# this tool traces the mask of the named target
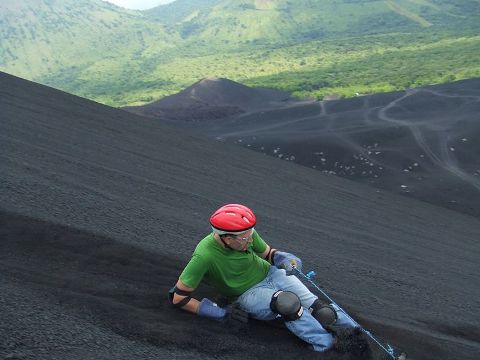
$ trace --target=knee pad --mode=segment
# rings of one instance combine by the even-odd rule
[[[335,324],[338,318],[337,314],[333,307],[325,303],[324,303],[317,299],[311,306],[312,315],[325,329],[329,330],[329,328]]]
[[[301,304],[299,297],[295,293],[288,291],[278,291],[273,294],[271,301],[270,307],[273,312],[278,314],[282,316],[285,321],[293,321],[299,319],[302,315],[304,310]]]

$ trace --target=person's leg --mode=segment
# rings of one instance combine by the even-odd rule
[[[242,309],[250,314],[254,318],[260,320],[274,320],[278,315],[271,310],[270,305],[274,293],[279,290],[283,290],[276,287],[271,275],[273,271],[270,271],[266,278],[260,283],[248,290],[237,299],[237,301]],[[308,310],[305,310],[299,319],[285,322],[286,326],[290,331],[303,340],[312,345],[315,351],[325,351],[331,348],[333,344],[333,336],[324,329],[313,317]]]
[[[285,270],[281,269],[274,269],[272,276],[275,286],[278,286],[281,290],[294,292],[299,297],[304,308],[309,309],[313,303],[318,297],[311,292],[295,275],[286,275]],[[336,326],[353,327],[359,326],[343,313],[337,305],[330,304],[335,311],[337,315],[337,319],[335,323]]]
[[[335,309],[337,315],[337,319],[335,323],[335,326],[351,327],[356,327],[360,326],[356,323],[342,311],[340,309],[338,306],[333,303],[329,305],[334,309]]]
[[[271,271],[274,284],[276,286],[280,289],[286,291],[290,291],[294,293],[299,297],[303,307],[307,309],[310,308],[313,303],[318,297],[311,292],[295,275],[286,275],[286,271],[283,269],[278,269],[274,267]]]
[[[334,343],[334,338],[332,334],[326,331],[307,309],[305,309],[301,317],[297,320],[285,322],[286,327],[293,333],[304,341],[311,344],[315,351],[323,352],[332,348]]]

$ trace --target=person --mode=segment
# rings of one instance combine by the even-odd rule
[[[335,329],[341,327],[355,327],[354,323],[341,312],[336,305],[323,302],[306,287],[296,276],[291,274],[294,267],[301,270],[302,262],[298,257],[290,253],[272,248],[264,241],[255,229],[256,217],[252,210],[241,204],[227,204],[215,211],[210,218],[212,232],[199,242],[190,260],[184,269],[175,285],[169,292],[170,301],[176,307],[204,317],[220,320],[231,318],[241,321],[247,321],[248,317],[260,320],[273,320],[281,317],[290,331],[304,341],[312,345],[314,351],[324,352],[335,347]],[[222,307],[206,297],[200,300],[194,298],[192,294],[202,280],[214,287],[222,296],[228,299],[231,305]]]

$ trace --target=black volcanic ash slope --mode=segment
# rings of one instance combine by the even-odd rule
[[[47,359],[162,359],[167,358],[224,359],[256,359],[269,354],[272,358],[345,359],[334,354],[324,356],[313,353],[284,329],[251,321],[245,329],[218,323],[173,310],[166,301],[166,292],[172,286],[198,240],[208,232],[208,215],[221,204],[234,201],[246,203],[256,211],[259,219],[257,230],[274,246],[298,254],[304,261],[305,270],[316,269],[319,280],[336,300],[384,341],[404,350],[416,359],[476,359],[479,352],[480,297],[478,269],[480,222],[476,219],[402,197],[378,193],[368,187],[231,145],[204,139],[153,121],[0,73],[0,358]],[[211,290],[204,286],[197,296],[212,296]]]
[[[224,119],[198,122],[175,122],[177,126],[190,127],[217,139],[238,144],[269,155],[342,177],[475,216],[480,216],[480,144],[476,139],[480,138],[480,79],[471,79],[448,84],[414,89],[406,92],[379,94],[343,100],[302,103],[279,103],[284,106],[267,109],[269,103],[264,103],[263,110],[254,110]],[[230,99],[235,97],[235,88],[228,88]],[[169,101],[173,101],[177,96],[172,96]]]
[[[125,110],[144,116],[159,118],[166,120],[194,122],[202,122],[206,120],[219,119],[254,111],[259,111],[265,108],[273,108],[283,106],[290,100],[289,94],[280,91],[268,89],[254,89],[227,79],[217,78],[206,78],[201,80],[177,94],[163,98],[150,104],[134,107],[126,107]]]

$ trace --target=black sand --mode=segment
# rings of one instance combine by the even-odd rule
[[[305,270],[315,269],[322,286],[347,310],[379,338],[408,353],[411,359],[477,359],[480,351],[480,284],[478,272],[480,221],[475,218],[382,191],[231,145],[217,142],[143,118],[0,73],[0,358],[45,359],[252,359],[268,357],[279,359],[344,359],[348,356],[315,354],[283,328],[252,321],[244,328],[217,323],[171,309],[165,297],[199,239],[209,231],[207,221],[211,212],[226,202],[242,202],[253,208],[259,217],[258,231],[273,246],[293,252],[303,259]],[[198,296],[213,296],[212,291],[204,286]]]
[[[480,78],[415,89],[403,92],[362,96],[352,99],[303,103],[272,96],[255,96],[259,89],[250,89],[226,80],[209,81],[205,80],[178,94],[168,98],[168,107],[165,100],[142,107],[134,108],[137,112],[177,126],[190,128],[219,140],[233,143],[279,158],[332,174],[464,213],[480,217],[480,144],[477,140],[480,136]],[[235,106],[243,111],[236,114],[223,113],[216,111],[223,104],[230,107]],[[208,119],[198,118],[200,114],[207,113],[208,106],[215,115]],[[201,112],[195,105],[201,100],[203,105]],[[209,96],[192,96],[208,92]],[[246,103],[245,98],[257,100]],[[176,111],[181,106],[182,112]],[[234,102],[236,93],[238,101]]]

